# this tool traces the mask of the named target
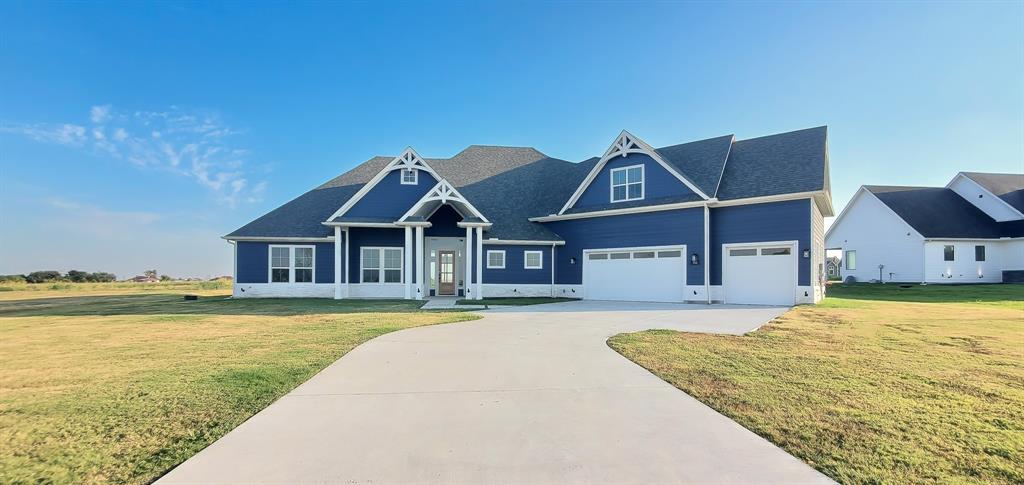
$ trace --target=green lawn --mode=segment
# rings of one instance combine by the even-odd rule
[[[349,301],[291,299],[231,300],[223,296],[224,290],[162,286],[145,285],[142,289],[118,286],[21,290],[0,292],[0,433],[0,483],[148,483],[209,444],[359,344],[377,336],[400,329],[477,318],[467,313],[421,312],[415,301]],[[208,294],[197,301],[186,301],[170,291]]]
[[[951,286],[835,285],[822,305],[797,307],[760,330],[738,337],[655,331],[615,335],[609,346],[686,392],[842,483],[1024,483],[1024,285]]]
[[[484,298],[481,300],[458,300],[456,303],[460,305],[507,305],[512,306],[535,305],[540,304],[555,303],[579,300],[575,298],[547,297],[495,297],[491,298]]]

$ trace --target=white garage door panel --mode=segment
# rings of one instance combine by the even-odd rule
[[[603,250],[599,252],[590,252],[584,256],[584,286],[586,299],[603,300],[665,302],[683,302],[685,279],[685,249],[681,248],[674,248],[615,250]]]
[[[726,303],[777,305],[794,305],[795,288],[796,250],[792,246],[784,244],[724,247],[723,288]]]

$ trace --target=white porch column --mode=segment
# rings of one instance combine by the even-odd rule
[[[425,244],[424,237],[424,228],[418,225],[415,229],[416,253],[416,293],[415,297],[417,300],[421,300],[425,297],[424,272],[424,249]]]
[[[483,227],[476,227],[476,251],[478,255],[475,268],[476,278],[476,282],[475,299],[483,299],[482,286],[483,251],[482,240],[483,242]]]
[[[342,299],[341,284],[341,277],[342,239],[341,241],[342,231],[340,226],[334,226],[334,299]]]
[[[465,241],[466,245],[465,252],[466,253],[464,265],[465,272],[464,283],[464,287],[465,291],[464,298],[471,299],[475,297],[475,293],[471,289],[473,286],[471,282],[473,273],[473,247],[472,243],[473,229],[472,227],[466,227],[466,236]]]
[[[350,286],[349,288],[351,270],[349,264],[350,244],[349,246],[350,233],[350,229],[346,226],[343,231],[344,237],[344,257],[345,289],[346,298],[351,295]]]
[[[413,295],[412,293],[413,281],[413,231],[411,226],[405,226],[404,231],[405,241],[404,245],[405,253],[404,260],[405,272],[405,299],[411,299]]]

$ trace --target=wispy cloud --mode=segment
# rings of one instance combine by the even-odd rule
[[[52,210],[50,224],[71,231],[76,234],[89,234],[95,237],[104,238],[113,238],[122,237],[127,233],[150,230],[153,224],[162,220],[165,216],[157,213],[140,211],[119,211],[111,210],[62,198],[51,198],[44,201]]]
[[[122,112],[109,105],[97,105],[90,109],[87,123],[0,124],[0,132],[13,133],[41,142],[57,144],[104,154],[142,168],[166,170],[192,179],[208,190],[220,201],[232,207],[240,203],[261,201],[266,185],[265,181],[251,182],[246,175],[246,159],[250,152],[232,144],[232,137],[243,133],[224,123],[216,113],[182,109],[174,106],[165,111],[144,111]]]

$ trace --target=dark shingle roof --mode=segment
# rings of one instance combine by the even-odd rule
[[[551,158],[533,148],[472,145],[449,159],[425,159],[428,165],[454,186],[493,223],[487,236],[502,239],[561,240],[542,224],[530,222],[529,218],[557,213],[598,161],[597,156],[578,163]],[[825,183],[825,127],[821,127],[736,142],[730,135],[656,149],[662,158],[710,196],[729,199],[821,190]],[[332,235],[332,229],[321,224],[390,162],[394,157],[375,157],[289,202],[233,232],[226,237],[320,237]],[[699,200],[695,195],[669,200],[645,200],[630,204],[640,206]],[[343,218],[339,221],[360,222],[387,222]],[[629,205],[615,204],[616,209]],[[601,209],[590,207],[585,212]]]
[[[964,172],[963,174],[976,182],[987,190],[1001,199],[1019,211],[1024,213],[1024,174],[1004,174],[992,173]]]
[[[322,186],[308,192],[262,216],[231,233],[226,237],[325,237],[333,235],[333,229],[321,224],[361,188],[363,184],[343,186]]]
[[[655,149],[665,161],[672,165],[711,198],[717,192],[723,169],[734,139],[734,134]]]
[[[997,238],[1004,235],[1004,228],[978,208],[948,188],[889,186],[864,186],[868,190],[923,236],[927,238]]]
[[[824,189],[827,160],[827,127],[819,127],[733,142],[717,194],[719,200],[726,200],[784,194],[816,191]]]

